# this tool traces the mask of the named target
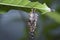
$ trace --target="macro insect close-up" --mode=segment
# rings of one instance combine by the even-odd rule
[[[60,0],[0,0],[0,40],[60,40],[60,6],[59,3],[60,5]]]

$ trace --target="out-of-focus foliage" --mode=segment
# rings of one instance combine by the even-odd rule
[[[60,23],[60,14],[57,12],[52,12],[45,14],[47,15],[54,20],[59,23]]]
[[[16,40],[20,39],[21,40],[21,39],[28,40],[26,39],[28,34],[27,35],[28,29],[26,33],[27,25],[26,27],[27,23],[26,25],[27,22],[26,22],[29,16],[28,17],[28,13],[20,10],[10,10],[4,14],[0,15],[0,38],[1,36],[0,40]]]

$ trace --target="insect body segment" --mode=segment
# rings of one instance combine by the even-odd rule
[[[29,15],[29,22],[28,22],[30,34],[32,37],[33,39],[34,37],[34,33],[36,29],[36,23],[38,18],[38,14],[34,12],[36,11],[33,9],[32,10]]]

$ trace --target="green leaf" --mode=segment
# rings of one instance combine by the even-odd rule
[[[38,9],[43,13],[50,12],[52,10],[45,4],[46,3],[42,4],[38,2],[32,2],[28,0],[0,0],[0,5],[6,5],[19,7],[28,8],[33,8]]]
[[[60,23],[60,14],[57,12],[50,12],[45,14],[47,15],[54,20],[59,23]]]

